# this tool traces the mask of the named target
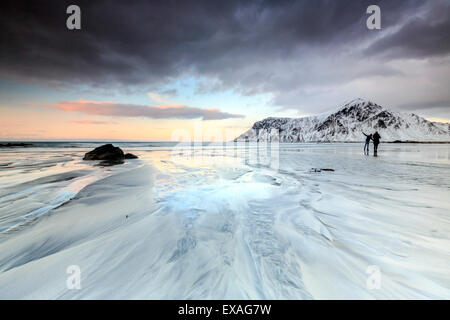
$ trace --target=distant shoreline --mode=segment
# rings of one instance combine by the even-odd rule
[[[40,143],[49,144],[53,144],[76,143],[99,144],[110,143],[112,142],[106,141],[94,141],[96,142],[88,141],[29,141],[25,142],[15,141],[14,142],[0,141],[0,149],[38,147]],[[450,144],[450,141],[426,141],[404,140],[406,141],[398,140],[393,141],[381,141],[381,143],[398,144]],[[337,144],[341,143],[360,144],[365,142],[363,141],[306,141],[302,142],[279,142],[285,144],[318,144],[327,143],[331,144],[335,143]],[[161,143],[174,143],[176,146],[178,143],[174,141],[165,141],[167,142],[160,141],[156,142],[150,141],[116,141],[111,143],[123,144],[136,144]],[[235,143],[239,144],[252,143],[272,143],[269,141],[228,141],[219,142],[215,141],[213,142],[202,142],[202,144],[214,144]],[[199,142],[194,141],[190,144],[195,144]],[[48,148],[48,145],[44,146]]]
[[[417,141],[407,140],[403,141],[399,140],[394,140],[396,141],[380,141],[380,143],[394,143],[403,144],[401,143],[410,144],[450,144],[450,141]],[[297,143],[356,143],[361,144],[359,143],[363,143],[366,141],[306,141],[302,142],[279,142],[282,143],[290,144]],[[269,141],[234,141],[232,142],[239,143],[260,143],[271,142]]]
[[[429,144],[450,144],[450,141],[407,141],[409,140],[405,141],[395,140],[397,141],[386,141],[386,143],[412,143]]]
[[[407,140],[403,141],[399,140],[394,140],[396,141],[382,141],[379,143],[389,143],[408,144],[450,144],[450,141],[417,141]],[[319,143],[364,143],[364,141],[327,141],[329,142],[321,141],[316,142]]]

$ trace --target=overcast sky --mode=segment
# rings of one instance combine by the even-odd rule
[[[171,126],[180,126],[173,121],[195,119],[241,129],[264,116],[301,116],[327,111],[357,97],[367,98],[390,109],[415,113],[431,118],[450,119],[450,1],[335,1],[211,1],[106,1],[2,1],[0,25],[0,110],[5,116],[0,137],[43,137],[58,137],[58,128],[48,132],[33,130],[25,115],[35,112],[50,119],[64,113],[71,126],[104,126],[110,121],[109,131],[121,130],[117,123],[133,117],[149,122],[160,119],[172,119]],[[66,7],[75,3],[81,7],[81,30],[69,31],[66,27]],[[381,30],[369,30],[366,26],[366,7],[375,3],[381,7]]]

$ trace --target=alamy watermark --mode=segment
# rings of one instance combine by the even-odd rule
[[[367,289],[371,290],[380,289],[381,287],[381,277],[382,277],[380,268],[376,265],[371,265],[367,267],[366,271],[369,275],[366,281],[366,285]]]
[[[66,13],[71,15],[66,19],[66,27],[70,30],[80,30],[81,28],[81,10],[79,6],[75,5],[71,5],[67,7],[66,12]]]
[[[67,7],[66,13],[71,15],[66,19],[66,25],[69,30],[81,30],[81,10],[79,6],[72,4]],[[369,30],[375,30],[373,29],[380,30],[381,28],[381,8],[377,5],[369,5],[366,10],[366,14],[370,14],[366,21],[366,25]]]
[[[80,290],[81,288],[81,270],[79,266],[77,265],[71,265],[67,267],[66,272],[69,275],[66,280],[66,285],[67,289],[72,290]]]
[[[381,10],[379,6],[377,5],[371,5],[367,7],[366,13],[371,15],[367,18],[366,23],[366,25],[369,30],[372,30],[377,29],[377,30],[381,29]]]
[[[213,129],[204,129],[200,121],[194,123],[193,134],[186,130],[182,129],[175,130],[172,134],[171,141],[175,141],[178,143],[171,148],[171,160],[175,163],[182,163],[187,161],[191,164],[200,165],[223,165],[232,164],[238,161],[243,161],[244,164],[249,165],[261,166],[275,170],[279,170],[280,162],[280,138],[278,130],[272,130],[271,133],[260,137],[256,136],[248,139],[242,139],[236,140],[235,132],[226,130],[222,131]]]

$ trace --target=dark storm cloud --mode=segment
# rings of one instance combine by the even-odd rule
[[[412,103],[404,104],[400,106],[402,109],[409,110],[413,110],[411,111],[418,110],[428,109],[439,108],[450,108],[450,99],[448,100],[436,100],[421,102]]]
[[[397,31],[373,43],[366,51],[368,53],[378,54],[390,58],[406,58],[404,57],[419,58],[446,55],[450,52],[450,6],[448,2],[437,2],[436,6],[431,8],[421,16],[411,18]]]
[[[419,102],[408,103],[400,105],[398,109],[404,112],[413,112],[420,115],[424,116],[440,118],[450,120],[450,97],[446,100],[434,100]]]
[[[152,90],[180,76],[189,75],[206,79],[199,91],[233,89],[243,94],[269,93],[274,96],[273,103],[280,106],[291,107],[310,104],[309,97],[318,99],[316,93],[324,94],[337,86],[372,77],[401,77],[404,71],[384,63],[388,56],[398,59],[444,55],[448,52],[448,34],[443,34],[449,23],[448,1],[427,2],[407,0],[385,1],[364,0],[360,1],[345,0],[263,1],[105,1],[1,1],[0,77],[64,86],[85,84],[91,87]],[[366,28],[366,7],[377,3],[382,9],[382,32],[372,31]],[[66,29],[66,9],[69,4],[79,4],[82,14],[82,30],[70,31]],[[440,17],[436,24],[429,17]],[[421,18],[412,18],[418,13],[423,13]]]
[[[8,1],[2,4],[0,27],[2,31],[1,46],[1,73],[5,75],[55,82],[75,83],[91,82],[98,87],[114,83],[129,85],[158,83],[182,73],[191,71],[219,76],[222,70],[238,71],[241,65],[250,64],[255,57],[289,56],[295,48],[312,46],[323,47],[335,46],[352,42],[368,34],[364,21],[365,7],[374,1],[279,1],[275,2],[255,1],[251,2],[221,1],[28,1]],[[82,14],[82,31],[67,31],[65,24],[67,16],[65,9],[72,3],[79,4]],[[401,1],[386,2],[386,20],[392,20],[404,8]]]

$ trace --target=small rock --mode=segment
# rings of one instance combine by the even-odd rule
[[[111,144],[105,144],[85,154],[83,160],[104,160],[98,164],[104,166],[109,166],[119,164],[124,164],[123,159],[135,159],[139,157],[130,153],[125,154],[119,147],[116,147]]]
[[[0,144],[0,145],[1,148],[6,147],[4,148],[13,147],[22,147],[31,146],[31,144],[27,143],[7,143],[5,144]]]
[[[130,153],[126,153],[124,156],[124,159],[136,159],[139,157],[135,155]]]
[[[83,160],[113,160],[122,159],[124,158],[124,154],[122,150],[118,147],[115,147],[111,144],[105,144],[85,154]]]
[[[318,173],[324,171],[328,171],[333,172],[336,170],[329,168],[311,168],[310,172]]]

